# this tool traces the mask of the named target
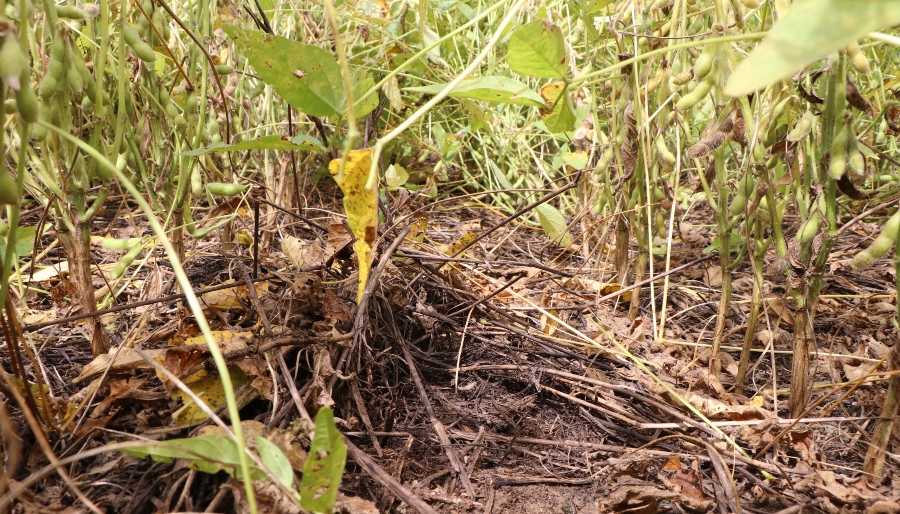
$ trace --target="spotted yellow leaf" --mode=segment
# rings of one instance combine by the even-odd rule
[[[377,235],[377,205],[378,199],[377,180],[371,180],[369,175],[372,162],[372,149],[350,150],[343,171],[341,171],[341,159],[332,160],[329,164],[329,170],[344,194],[344,207],[350,229],[355,238],[354,248],[359,262],[358,302],[361,300],[372,263],[373,249]]]

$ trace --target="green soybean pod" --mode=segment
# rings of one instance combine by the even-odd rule
[[[865,159],[859,147],[855,132],[851,130],[849,134],[847,149],[847,159],[850,169],[855,175],[860,177],[865,175]]]
[[[190,179],[191,181],[191,190],[192,194],[195,198],[199,198],[203,196],[203,177],[202,172],[196,165],[192,171]]]
[[[16,84],[19,80],[22,71],[27,68],[28,62],[19,44],[18,40],[11,36],[7,36],[0,43],[0,78],[13,89],[17,89],[22,84]]]
[[[165,106],[169,104],[171,100],[170,94],[167,88],[161,87],[159,91],[158,98],[161,104]]]
[[[804,138],[809,134],[812,129],[815,116],[810,109],[803,114],[800,120],[792,130],[788,133],[787,137],[788,141],[795,142]]]
[[[143,249],[143,245],[136,245],[127,252],[111,271],[110,278],[114,281],[122,277],[127,269],[138,255],[140,254]]]
[[[712,71],[715,56],[717,48],[717,44],[709,44],[704,47],[703,51],[696,60],[693,69],[694,76],[698,81],[703,79]]]
[[[16,114],[18,111],[17,102],[13,99],[8,99],[4,101],[4,107],[3,111],[7,114]]]
[[[184,114],[196,114],[198,109],[198,100],[197,95],[192,93],[188,93],[184,103]]]
[[[28,123],[34,123],[38,120],[39,104],[37,97],[34,92],[29,83],[29,78],[27,72],[23,72],[21,79],[22,85],[16,95],[16,104],[20,115],[23,120]]]
[[[846,151],[849,137],[848,132],[850,130],[848,127],[849,123],[845,122],[836,133],[832,142],[829,166],[829,177],[835,180],[839,180],[843,175],[846,169],[847,161]]]
[[[162,9],[156,9],[152,15],[152,20],[154,25],[163,37],[167,42],[171,33],[169,24],[167,23],[164,15]],[[162,42],[165,44],[165,41]]]
[[[715,81],[715,74],[710,72],[705,79],[698,83],[690,93],[682,97],[676,104],[676,110],[683,111],[691,108],[701,101],[710,91]]]
[[[20,200],[16,181],[5,167],[1,167],[0,170],[0,205],[14,205],[18,204]]]
[[[229,65],[224,64],[222,65],[217,65],[215,68],[216,73],[219,75],[229,75],[233,73],[234,72],[234,68],[233,67]]]
[[[872,71],[870,64],[866,56],[861,50],[857,41],[854,41],[847,45],[845,50],[852,66],[857,72],[863,75],[871,73]]]
[[[75,66],[72,66],[68,68],[66,75],[68,83],[72,90],[79,93],[83,91],[85,87],[85,85],[81,74],[80,74]]]
[[[221,196],[226,197],[235,196],[243,192],[246,187],[246,184],[223,183],[219,182],[207,183],[207,189],[209,193],[215,196]]]
[[[606,171],[610,164],[614,156],[614,149],[612,145],[610,145],[604,151],[599,160],[595,168],[595,173],[602,173]]]
[[[75,20],[82,20],[85,18],[85,14],[83,10],[76,6],[72,5],[59,5],[56,7],[57,15],[58,17],[63,18]]]
[[[656,142],[657,152],[660,159],[669,169],[674,166],[676,162],[676,158],[675,154],[671,152],[665,143],[662,134],[657,137]]]
[[[260,95],[265,91],[266,83],[259,79],[249,95],[251,99],[255,98]]]
[[[854,269],[860,269],[866,267],[879,258],[886,254],[894,244],[900,231],[900,211],[898,211],[886,223],[878,237],[874,240],[870,246],[856,255],[851,260],[851,267]]]
[[[155,52],[151,46],[145,42],[141,40],[138,31],[134,27],[127,23],[122,23],[121,32],[123,39],[128,46],[134,51],[135,55],[143,61],[149,63],[154,62],[156,58]]]
[[[821,226],[821,219],[818,212],[814,209],[810,214],[808,219],[805,221],[796,234],[796,239],[801,242],[805,242],[811,240],[819,233]]]
[[[141,244],[142,238],[134,238],[118,239],[109,237],[111,238],[104,238],[102,245],[104,249],[116,251],[127,251],[133,249],[136,245]]]

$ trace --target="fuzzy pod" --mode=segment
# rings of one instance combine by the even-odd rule
[[[127,23],[123,23],[121,29],[121,34],[124,41],[132,50],[138,58],[145,62],[150,63],[154,62],[156,58],[155,52],[151,46],[140,39],[140,36],[136,28]]]
[[[20,46],[18,41],[9,34],[0,44],[0,79],[11,89],[17,91],[21,88],[20,78],[22,71],[28,67],[28,61]]]
[[[661,161],[669,168],[673,167],[676,162],[676,158],[675,154],[671,152],[665,143],[665,142],[663,137],[661,133],[656,139],[656,143],[657,153]]]
[[[25,72],[23,72],[23,86],[16,94],[16,105],[21,118],[28,123],[34,123],[38,121],[39,116],[39,103],[37,97],[29,84]]]
[[[66,72],[67,82],[72,90],[79,93],[83,91],[85,86],[84,81],[81,74],[80,74],[75,66],[70,66]]]
[[[745,8],[750,9],[754,9],[759,8],[760,4],[759,0],[741,0],[741,2]]]
[[[177,128],[182,129],[182,130],[187,129],[189,125],[186,119],[180,114],[176,114],[174,118],[174,122]]]
[[[110,272],[110,277],[113,281],[117,280],[124,275],[125,272],[135,259],[143,250],[143,245],[136,245],[128,251]]]
[[[85,14],[83,10],[76,6],[72,5],[59,5],[56,7],[57,15],[58,17],[67,19],[76,20],[81,20],[85,19]]]
[[[5,167],[0,168],[0,205],[17,205],[20,200],[16,181]]]
[[[4,101],[3,108],[3,112],[10,115],[15,114],[18,112],[17,104],[15,99],[8,99]]]
[[[165,106],[171,102],[171,96],[167,88],[163,87],[160,87],[158,98],[161,104]]]
[[[690,82],[693,78],[694,74],[693,70],[687,70],[680,73],[671,79],[671,83],[675,86],[681,87],[685,85]]]
[[[851,260],[851,268],[856,269],[865,268],[873,262],[887,253],[895,242],[900,231],[900,210],[887,221],[878,237],[874,240],[870,246],[856,255]]]
[[[846,170],[847,160],[846,154],[847,150],[849,135],[849,123],[844,122],[836,133],[832,142],[828,172],[831,179],[839,180]]]
[[[859,147],[855,131],[850,130],[848,135],[847,150],[847,162],[851,171],[858,177],[865,175],[865,159]]]
[[[595,168],[595,173],[600,174],[605,172],[608,168],[613,159],[614,155],[614,149],[612,145],[610,145],[604,151],[599,160]]]
[[[259,79],[256,84],[252,90],[249,95],[251,99],[255,98],[262,94],[265,91],[266,83]]]
[[[868,59],[861,50],[857,41],[853,41],[846,47],[845,51],[854,70],[863,75],[868,74],[872,72],[871,66]]]
[[[160,33],[167,42],[171,34],[171,30],[161,9],[156,9],[153,13],[151,17],[154,25]],[[165,44],[165,41],[162,43]]]
[[[234,72],[234,68],[232,66],[225,64],[221,65],[217,65],[215,68],[216,73],[219,75],[229,75],[233,73]]]
[[[717,44],[710,44],[705,46],[701,54],[697,58],[694,64],[693,70],[694,76],[697,80],[703,80],[713,69],[714,59],[717,48]]]
[[[184,114],[196,114],[198,109],[198,99],[196,94],[189,93],[186,98],[184,104]]]
[[[796,142],[806,137],[811,132],[815,118],[814,114],[811,110],[807,110],[803,115],[799,121],[792,130],[788,133],[787,137],[788,141]]]
[[[697,104],[708,94],[715,82],[715,73],[710,73],[702,81],[698,83],[690,93],[682,97],[676,104],[676,109],[679,111],[684,111],[693,107]]]
[[[165,110],[168,116],[173,118],[177,117],[179,113],[178,112],[176,105],[170,101],[166,104],[165,105]]]
[[[796,235],[796,239],[801,242],[806,242],[814,238],[819,232],[821,228],[821,219],[817,210],[818,209],[813,209],[810,214],[808,219],[803,224],[798,231]]]
[[[228,197],[235,196],[243,192],[246,187],[246,184],[223,183],[217,182],[207,184],[207,189],[211,195],[216,196]]]
[[[203,175],[201,171],[198,166],[195,166],[192,171],[190,179],[191,185],[191,193],[195,198],[199,198],[203,196]]]
[[[105,249],[115,251],[129,251],[142,242],[142,238],[133,238],[119,239],[108,237],[109,238],[104,238],[101,246]]]

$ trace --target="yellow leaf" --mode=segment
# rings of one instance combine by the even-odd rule
[[[329,170],[344,194],[344,207],[350,229],[356,239],[354,247],[359,263],[358,303],[361,299],[372,263],[372,254],[377,235],[377,222],[378,216],[377,205],[378,199],[377,180],[371,180],[369,175],[372,162],[372,149],[349,151],[343,171],[340,170],[342,162],[339,158],[329,162]]]

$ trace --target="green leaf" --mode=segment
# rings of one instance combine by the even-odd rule
[[[196,156],[214,152],[221,152],[251,150],[280,150],[313,151],[321,153],[325,151],[324,147],[320,141],[312,136],[304,135],[298,135],[291,139],[284,136],[271,135],[273,136],[264,136],[256,139],[229,145],[222,143],[213,144],[208,147],[200,148],[185,152],[180,155],[187,156]]]
[[[188,460],[191,469],[213,474],[223,470],[236,478],[240,478],[240,456],[236,442],[233,438],[223,435],[208,435],[155,442],[122,450],[126,454],[140,458],[150,456],[154,461],[167,463],[177,458]],[[292,486],[293,474],[288,459],[278,447],[264,438],[258,437],[257,442],[261,461],[275,476],[280,481],[288,487]],[[250,466],[250,479],[256,481],[268,480],[265,472],[251,461]]]
[[[568,248],[572,243],[572,237],[567,228],[567,222],[561,213],[554,207],[548,204],[541,204],[535,208],[538,215],[542,228],[549,237],[563,247]]]
[[[331,512],[337,495],[345,465],[347,453],[347,448],[334,423],[333,414],[329,407],[322,407],[316,417],[315,435],[311,443],[309,454],[305,463],[300,488],[301,497],[300,504],[305,509],[318,512]]]
[[[17,256],[26,256],[31,254],[34,247],[36,227],[35,226],[23,227],[20,226],[16,231],[16,236],[15,251]],[[5,255],[7,245],[5,238],[0,239],[0,256]]]
[[[563,34],[560,27],[546,20],[538,19],[519,28],[512,35],[509,42],[508,62],[511,70],[518,74],[546,78],[552,78],[561,79],[565,77],[568,69],[568,62]]]
[[[354,93],[354,101],[359,98],[367,91],[375,85],[374,80],[369,73],[361,72],[355,72],[352,76],[353,89]],[[378,95],[371,95],[361,104],[356,106],[354,113],[357,118],[365,116],[376,108],[379,100]],[[346,95],[341,100],[341,112],[346,112]]]
[[[340,68],[331,54],[315,46],[302,44],[280,36],[269,35],[261,31],[249,30],[230,25],[224,25],[223,29],[235,42],[250,62],[261,79],[269,85],[293,107],[311,116],[328,116],[340,113],[344,95]]]
[[[546,107],[540,96],[521,82],[513,78],[500,76],[487,76],[464,81],[454,88],[449,95],[454,97],[488,101],[492,103],[501,103],[525,105],[536,107]],[[436,94],[440,92],[446,87],[446,83],[419,87],[403,88],[408,91]]]
[[[293,471],[289,460],[278,446],[264,437],[258,436],[256,440],[258,453],[262,462],[277,479],[280,482],[287,487],[291,487],[294,479]]]
[[[739,65],[728,81],[724,92],[733,97],[746,95],[763,88],[777,81],[790,77],[805,66],[825,57],[872,31],[900,23],[900,0],[806,0],[794,3],[786,14],[776,22],[766,38]]]

